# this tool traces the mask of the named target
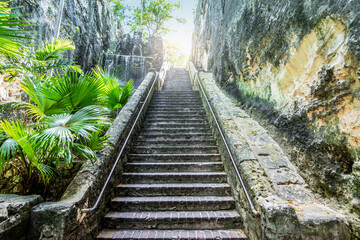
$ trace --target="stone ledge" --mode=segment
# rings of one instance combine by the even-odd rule
[[[156,74],[154,72],[150,72],[121,111],[107,132],[110,141],[114,148],[109,147],[101,151],[98,155],[98,161],[93,164],[89,161],[82,167],[68,187],[59,202],[45,202],[35,206],[31,212],[30,219],[30,225],[28,235],[28,239],[56,239],[60,240],[64,239],[68,240],[75,239],[91,239],[95,237],[98,231],[99,224],[104,214],[105,203],[111,196],[116,183],[115,177],[110,183],[104,198],[101,203],[99,209],[92,213],[81,213],[81,209],[93,206],[100,192],[121,147],[140,109],[142,102],[149,91]],[[122,165],[127,160],[123,157],[119,163],[114,176],[117,176],[122,173]]]
[[[34,205],[38,204],[44,200],[38,195],[22,196],[11,194],[0,194],[0,239],[4,240],[19,239],[25,239],[26,232],[26,228],[28,221],[31,209]]]
[[[217,86],[213,73],[198,72],[191,62],[187,66],[195,90],[199,88],[195,77],[198,75],[204,89],[231,150],[249,193],[257,209],[261,214],[260,219],[254,218],[252,215],[229,158],[223,157],[225,168],[228,175],[228,180],[232,187],[233,194],[236,199],[239,211],[245,224],[245,231],[250,239],[343,239],[350,239],[349,227],[344,215],[336,212],[318,202],[307,186],[305,182],[299,174],[297,168],[293,165],[277,143],[273,140],[264,128],[251,118]],[[228,156],[224,146],[220,139],[218,131],[208,109],[206,109],[208,115],[223,156]]]

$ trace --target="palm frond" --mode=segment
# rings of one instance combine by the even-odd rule
[[[13,139],[11,138],[9,138],[3,142],[0,148],[0,172],[2,171],[5,164],[8,164],[11,158],[14,157],[15,153],[19,147],[18,143]]]
[[[13,139],[14,139],[26,154],[28,158],[29,162],[30,162],[34,165],[38,164],[37,160],[35,156],[35,152],[29,140],[29,132],[26,126],[19,121],[10,122],[6,120],[5,120],[0,123],[0,128]]]
[[[36,51],[34,58],[35,60],[40,61],[44,61],[57,60],[61,58],[63,53],[67,50],[71,50],[75,49],[75,47],[72,41],[67,39],[59,38],[51,41],[50,42],[48,41],[44,44],[40,50]]]
[[[133,92],[133,81],[131,78],[127,83],[122,90],[121,98],[120,99],[120,103],[123,105],[125,105],[128,101],[131,96],[132,96]]]
[[[120,79],[114,75],[108,72],[106,72],[98,66],[94,70],[94,75],[103,82],[102,95],[101,100],[103,105],[110,109],[112,111],[122,107],[127,101],[131,95],[133,91],[133,85],[132,80],[127,83],[125,87],[122,87],[119,85]]]
[[[27,22],[17,19],[21,16],[10,11],[13,9],[8,7],[8,2],[0,2],[0,54],[7,57],[17,57],[22,56],[22,45],[28,44],[23,40],[30,39],[29,32],[19,29],[19,27],[24,26],[28,26],[30,25],[25,23]]]

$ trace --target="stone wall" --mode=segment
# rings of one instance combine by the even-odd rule
[[[340,213],[321,203],[310,190],[308,186],[300,175],[298,169],[292,164],[287,156],[280,147],[262,127],[247,114],[228,96],[217,85],[213,73],[197,72],[191,62],[188,67],[194,87],[199,90],[198,77],[210,102],[238,169],[254,205],[260,216],[254,215],[247,200],[225,146],[218,129],[205,100],[204,94],[200,91],[210,123],[219,146],[229,183],[232,187],[232,194],[237,204],[237,208],[242,218],[244,224],[243,228],[249,239],[312,239],[325,240],[332,239],[337,240],[350,239],[351,230],[347,220],[353,218],[352,223],[359,223],[355,216],[348,216],[348,219]]]
[[[219,1],[199,0],[197,9],[193,42],[192,59],[197,68],[213,72],[222,88],[232,95],[251,116],[259,121],[281,144],[283,148],[290,154],[292,162],[298,166],[301,175],[313,191],[321,194],[324,200],[336,208],[341,208],[345,211],[360,214],[360,164],[359,160],[360,150],[360,101],[360,2],[355,0],[341,0],[329,1],[321,0],[287,1],[274,0],[264,1],[235,0]]]
[[[20,196],[12,194],[0,194],[0,239],[5,240],[12,240],[14,239],[19,240],[23,240],[27,239],[26,234],[27,226],[29,222],[29,217],[31,209],[34,205],[38,204],[44,200],[38,195],[24,196]]]
[[[69,51],[67,58],[74,59],[82,68],[86,72],[96,65],[101,65],[104,52],[115,48],[116,42],[123,31],[120,23],[114,16],[110,7],[108,0],[65,0],[62,24],[60,30],[60,37],[70,39],[74,42],[76,47],[75,51]],[[33,39],[36,44],[40,44],[46,41],[53,39],[55,35],[56,23],[59,9],[60,1],[50,0],[29,1],[15,0],[10,3],[14,6],[24,6],[18,10],[24,14],[26,19],[36,26],[30,28],[38,32]]]

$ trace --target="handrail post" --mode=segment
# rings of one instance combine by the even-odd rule
[[[247,190],[235,161],[228,145],[223,133],[217,120],[214,112],[205,92],[199,78],[198,73],[196,73],[195,77],[197,80],[200,89],[203,95],[208,106],[212,116],[218,129],[227,151],[236,172],[237,176],[239,179],[241,186],[249,204],[251,208],[251,210],[254,216],[260,216],[260,213],[256,210],[248,193]]]

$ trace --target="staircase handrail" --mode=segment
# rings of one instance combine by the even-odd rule
[[[236,172],[237,177],[238,177],[243,190],[249,204],[251,208],[252,213],[256,216],[260,216],[260,214],[255,208],[249,195],[247,190],[235,161],[228,145],[221,128],[217,120],[212,107],[209,101],[201,83],[201,82],[197,72],[195,76],[197,80],[200,89],[203,95],[208,106],[212,116],[215,122],[223,142],[230,157],[233,166]]]
[[[158,72],[155,72],[156,75],[145,99],[142,105],[134,122],[133,123],[131,128],[128,134],[116,159],[104,185],[98,197],[96,202],[93,207],[89,208],[81,209],[81,212],[85,213],[89,213],[95,211],[98,207],[101,200],[110,181],[119,161],[122,154],[126,146],[140,117],[142,113],[142,112],[146,105],[154,87],[159,75]]]

